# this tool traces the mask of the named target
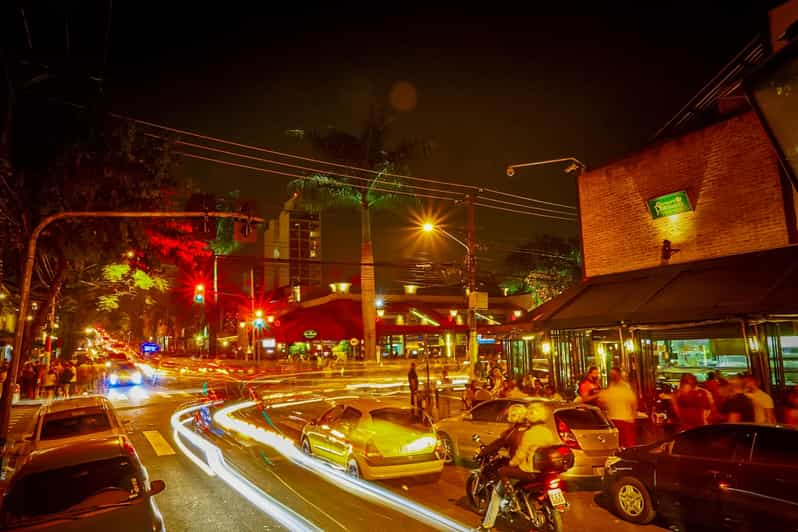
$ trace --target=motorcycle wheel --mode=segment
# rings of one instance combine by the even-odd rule
[[[526,494],[523,494],[529,509],[524,508],[524,502],[520,501],[522,508],[520,515],[522,518],[522,525],[525,530],[532,530],[542,532],[563,532],[563,527],[562,514],[552,507],[548,500],[542,501],[534,500]],[[528,515],[529,511],[535,512],[539,517],[535,519]],[[543,517],[543,523],[538,522],[540,517]]]
[[[482,514],[486,511],[491,493],[489,486],[485,486],[481,481],[480,475],[476,471],[469,474],[466,483],[466,491],[469,502],[471,506],[477,513]]]

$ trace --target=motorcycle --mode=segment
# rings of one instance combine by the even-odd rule
[[[573,454],[565,447],[544,448],[543,454],[555,452],[560,458],[561,466],[550,468],[537,468],[547,472],[541,473],[534,481],[520,481],[514,486],[516,504],[505,498],[500,505],[499,515],[514,527],[520,524],[525,530],[533,529],[552,532],[561,532],[563,527],[561,514],[567,510],[569,506],[562,490],[559,474],[573,466]],[[483,514],[487,509],[491,495],[495,486],[499,481],[499,469],[509,463],[509,458],[498,453],[487,454],[483,452],[486,447],[480,440],[479,436],[475,434],[471,439],[480,445],[480,450],[473,459],[479,466],[470,472],[466,482],[466,492],[470,503],[479,514]]]

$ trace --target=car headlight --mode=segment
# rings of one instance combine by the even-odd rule
[[[131,381],[135,384],[141,384],[142,382],[142,374],[138,371],[131,374]]]
[[[117,385],[119,381],[119,377],[117,373],[111,373],[108,378],[110,384],[113,385]]]
[[[622,458],[614,455],[608,457],[605,462],[605,468],[608,470],[612,469],[615,464],[622,461]]]

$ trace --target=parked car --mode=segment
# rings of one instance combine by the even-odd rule
[[[133,362],[125,361],[112,361],[107,365],[106,378],[106,384],[111,387],[117,386],[134,385],[140,385],[143,381],[143,376],[141,371]]]
[[[547,409],[547,425],[574,454],[575,459],[574,466],[563,474],[563,478],[577,478],[602,477],[604,470],[604,461],[618,449],[618,431],[598,408],[588,405],[557,401],[551,401],[535,398],[507,398],[486,401],[459,415],[441,420],[435,424],[444,449],[444,457],[448,464],[461,459],[470,460],[479,449],[473,438],[474,433],[479,435],[482,441],[488,443],[498,438],[509,425],[507,421],[507,412],[513,404],[527,405],[533,401],[540,401]]]
[[[147,472],[127,438],[123,436],[68,443],[54,448],[31,453],[11,480],[0,507],[0,530],[46,530],[50,532],[94,531],[135,532],[144,530],[161,532],[165,530],[162,516],[152,496],[164,490],[165,484],[162,480],[149,481]]]
[[[621,517],[634,523],[649,523],[656,515],[685,528],[693,525],[699,529],[723,527],[735,530],[798,530],[798,431],[785,427],[748,424],[720,424],[705,426],[679,433],[671,441],[623,449],[607,460],[603,486],[614,510]]]
[[[350,475],[367,479],[385,479],[420,475],[435,478],[441,474],[444,463],[439,454],[439,442],[431,420],[424,412],[403,403],[367,398],[360,398],[337,402],[316,420],[309,422],[303,429],[300,442],[303,452],[318,457],[346,470]]]
[[[92,438],[117,437],[124,435],[125,431],[110,401],[102,396],[81,396],[73,398],[58,400],[42,405],[34,416],[28,434],[23,441],[24,451],[41,450]]]

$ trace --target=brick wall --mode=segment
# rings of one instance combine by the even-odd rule
[[[667,239],[680,251],[671,258],[670,263],[685,262],[789,245],[789,240],[777,159],[757,118],[750,112],[675,139],[662,142],[623,159],[586,173],[579,180],[580,203],[586,276],[590,276],[660,266],[662,241]],[[654,220],[647,209],[647,199],[686,189],[695,211]]]

